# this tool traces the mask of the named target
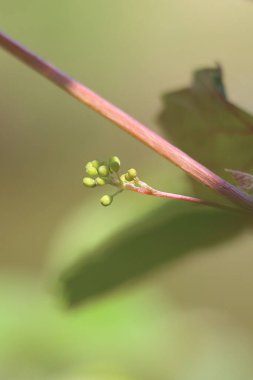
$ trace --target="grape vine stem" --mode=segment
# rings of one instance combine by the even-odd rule
[[[2,32],[0,32],[0,46],[27,65],[35,70],[75,98],[109,120],[159,154],[167,159],[204,185],[219,193],[238,206],[247,210],[253,212],[253,198],[248,195],[226,181],[195,160],[165,139],[136,120],[85,86],[36,55],[25,47]]]

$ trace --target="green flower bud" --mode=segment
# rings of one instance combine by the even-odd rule
[[[94,179],[89,177],[85,177],[84,179],[83,177],[83,184],[88,187],[95,187],[96,185],[96,183]]]
[[[122,182],[126,182],[125,174],[122,174],[120,177],[120,179]]]
[[[100,201],[101,205],[105,206],[109,206],[112,202],[113,201],[113,197],[109,195],[105,195],[101,197]]]
[[[98,169],[98,171],[99,175],[103,177],[107,177],[109,174],[109,167],[106,165],[101,165]]]
[[[86,169],[93,166],[92,163],[93,162],[87,162],[85,166]]]
[[[110,170],[113,172],[118,172],[120,168],[120,161],[118,157],[116,156],[114,156],[110,158],[109,163]]]
[[[96,180],[95,179],[97,185],[102,186],[106,184],[106,182],[103,178],[99,177],[97,177]]]
[[[129,182],[133,180],[132,179],[127,172],[125,175],[125,180]]]
[[[137,172],[134,168],[130,168],[132,169],[129,169],[127,173],[129,178],[131,179],[129,180],[132,180],[137,177]]]
[[[86,172],[89,176],[94,177],[96,177],[98,174],[98,172],[96,168],[92,166],[87,166],[86,168]]]
[[[101,164],[100,161],[96,160],[93,160],[91,163],[94,168],[97,169],[98,169]]]

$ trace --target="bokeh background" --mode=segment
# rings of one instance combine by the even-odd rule
[[[253,379],[253,324],[252,235],[247,232],[217,247],[204,250],[153,273],[129,287],[125,287],[74,311],[68,311],[62,308],[52,288],[62,268],[75,260],[82,250],[94,248],[122,227],[162,202],[132,194],[124,194],[108,209],[101,208],[98,201],[100,193],[83,189],[81,184],[85,162],[94,158],[105,158],[118,154],[126,168],[134,165],[149,183],[169,191],[188,191],[184,174],[163,159],[70,97],[6,53],[0,51],[0,135],[0,218],[0,379],[59,379],[64,380],[165,379],[182,380],[219,379],[226,380]],[[163,93],[189,85],[192,71],[198,67],[212,66],[216,60],[223,65],[227,92],[231,100],[253,114],[252,95],[253,85],[251,80],[253,61],[252,39],[253,29],[253,3],[246,0],[128,0],[64,0],[58,1],[0,0],[0,21],[2,30],[155,130],[160,132],[157,120]]]

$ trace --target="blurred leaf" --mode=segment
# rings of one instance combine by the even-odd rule
[[[150,213],[129,228],[123,230],[116,235],[111,237],[108,243],[80,260],[64,272],[60,279],[60,287],[68,305],[75,306],[88,299],[102,294],[147,273],[163,264],[168,263],[183,256],[193,250],[206,248],[222,242],[239,233],[245,226],[245,217],[235,214],[190,205],[171,203]]]
[[[76,312],[68,313],[57,309],[45,292],[40,279],[36,276],[32,277],[27,273],[16,275],[9,275],[2,270],[0,278],[0,380],[62,380],[87,379],[91,380],[114,379],[158,380],[171,379],[179,380],[202,379],[228,380],[252,379],[252,350],[247,344],[248,332],[239,334],[231,316],[224,321],[224,316],[218,314],[213,318],[214,310],[208,311],[200,308],[180,310],[173,305],[167,288],[165,298],[162,295],[158,277],[154,277],[149,285],[141,287],[133,291],[111,297]],[[234,300],[239,309],[243,309],[241,302],[241,293],[233,292],[239,284],[235,280],[235,287],[232,291]],[[251,305],[245,301],[245,310]],[[245,321],[243,317],[241,323],[245,329]],[[225,273],[224,282],[228,278]],[[210,300],[209,294],[206,301]]]
[[[109,236],[108,240],[93,249],[85,251],[81,259],[64,272],[60,278],[60,288],[63,293],[67,303],[72,306],[104,293],[145,274],[190,252],[220,243],[230,238],[241,231],[245,225],[245,217],[211,209],[176,203],[169,203],[165,206],[155,209],[137,220],[129,227],[123,226],[117,234]],[[251,167],[253,160],[252,144],[253,140],[253,118],[227,101],[225,89],[223,85],[221,67],[199,70],[194,73],[194,80],[191,88],[172,93],[165,96],[165,108],[160,117],[162,123],[177,145],[201,162],[222,176],[230,175],[223,170],[228,167]],[[195,191],[204,192],[203,186],[194,182]]]
[[[135,379],[141,366],[143,374],[141,378],[147,379],[145,371],[152,372],[154,378],[158,368],[164,366],[158,351],[154,353],[152,342],[158,347],[163,344],[164,332],[160,325],[159,311],[164,310],[163,306],[154,297],[153,290],[145,288],[120,297],[113,297],[76,313],[68,313],[55,307],[41,283],[41,279],[28,273],[11,274],[2,270],[0,277],[0,380],[28,380],[41,379],[46,380],[101,379]],[[167,306],[170,311],[166,318],[166,332],[168,341],[180,337],[173,327],[176,311],[167,299]],[[147,368],[147,357],[152,364]],[[170,355],[177,355],[171,350]]]
[[[253,171],[253,117],[231,103],[227,100],[225,88],[223,84],[222,71],[220,65],[216,68],[209,68],[195,71],[193,75],[193,81],[191,87],[174,92],[170,92],[164,96],[164,108],[159,117],[159,120],[167,136],[179,147],[200,162],[218,174],[230,180],[232,178],[223,169],[230,168],[248,171]],[[195,192],[202,193],[211,192],[199,184],[192,180]]]

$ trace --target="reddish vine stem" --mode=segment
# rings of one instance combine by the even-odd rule
[[[185,153],[139,122],[91,90],[67,75],[52,65],[48,63],[2,32],[0,32],[0,45],[7,51],[35,70],[74,97],[117,125],[122,129],[179,167],[194,178],[203,184],[219,193],[234,203],[253,212],[253,198],[242,192],[237,188],[224,180]]]
[[[154,190],[150,190],[146,188],[133,186],[127,186],[127,189],[131,191],[139,193],[145,195],[155,196],[163,198],[172,199],[187,202],[193,203],[210,207],[213,207],[223,209],[229,211],[236,212],[241,211],[240,209],[220,204],[216,202],[209,201],[202,199],[194,197],[178,194],[173,193],[169,193],[153,189]]]

